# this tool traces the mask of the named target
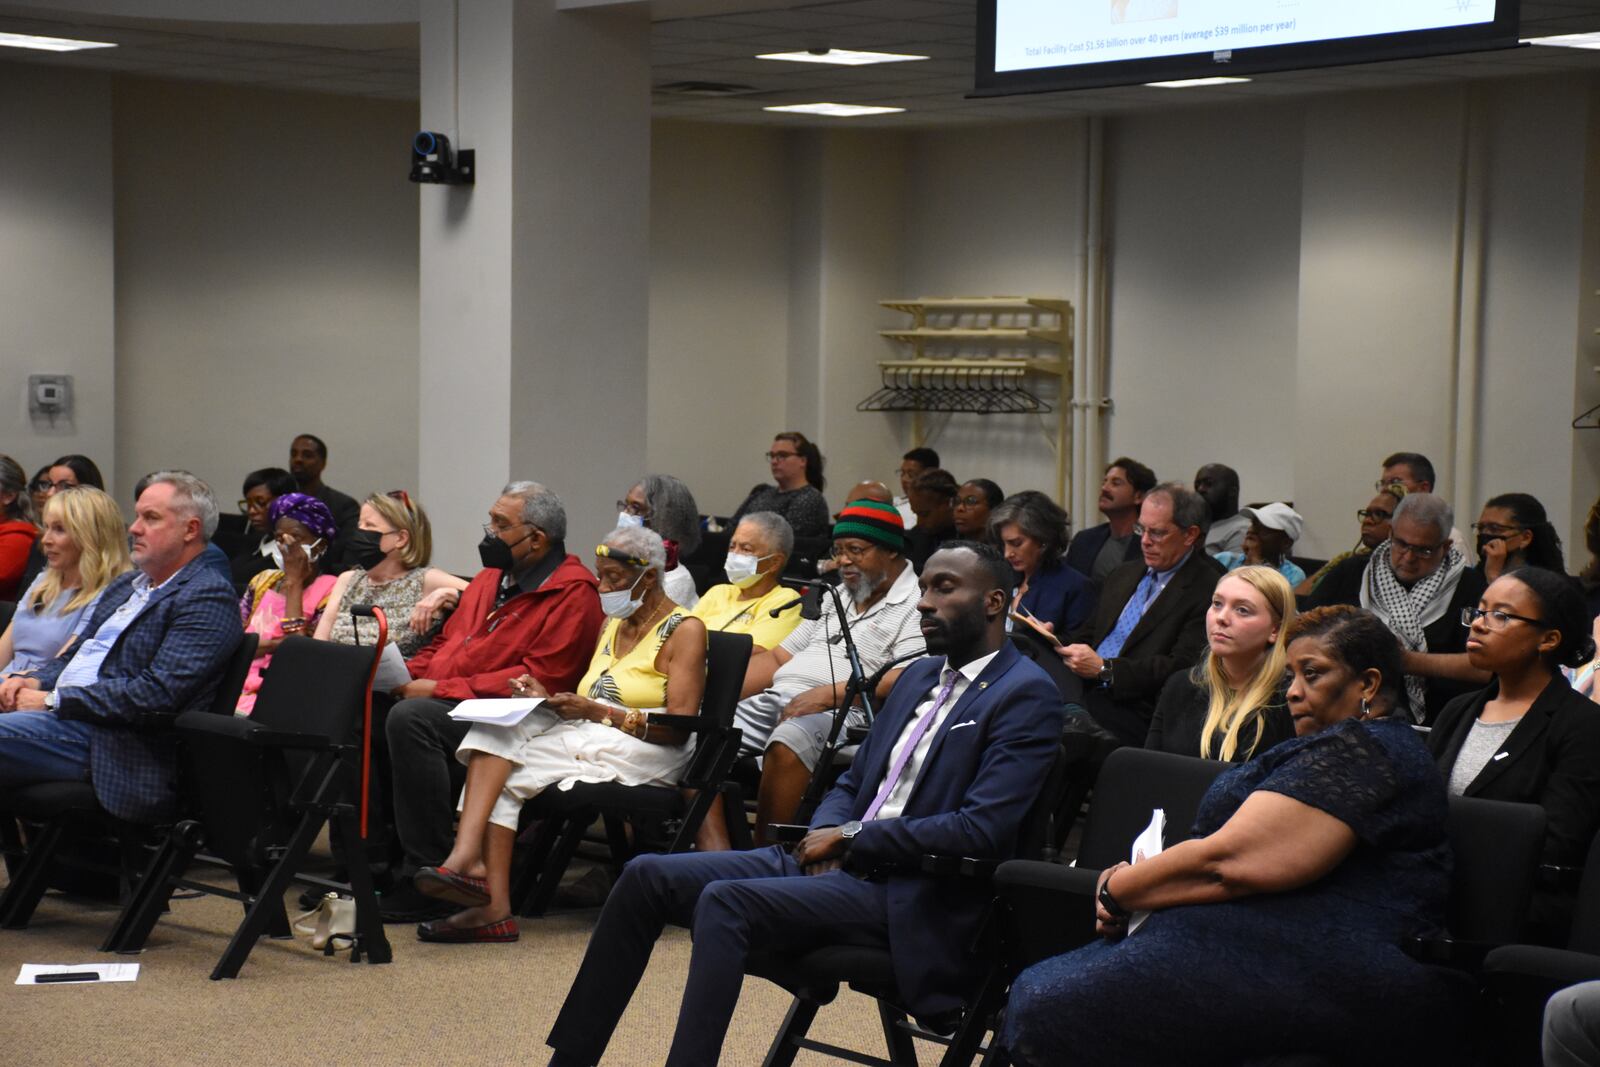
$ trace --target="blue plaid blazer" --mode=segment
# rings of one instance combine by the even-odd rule
[[[64,688],[57,695],[57,716],[90,724],[90,779],[100,803],[114,816],[151,823],[169,814],[174,807],[176,756],[169,716],[209,706],[225,666],[242,639],[241,613],[231,584],[201,557],[190,562],[152,596],[144,611],[124,630],[107,654],[94,685]],[[131,596],[134,571],[117,578],[106,590],[83,633],[91,635]],[[50,690],[76,651],[77,645],[35,672],[43,688]]]

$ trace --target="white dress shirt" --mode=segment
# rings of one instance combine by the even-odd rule
[[[945,721],[966,691],[999,652],[997,651],[971,661],[955,672],[956,678],[949,695],[938,711],[936,719],[919,740],[896,783],[877,813],[876,819],[899,818],[912,792],[929,752]],[[948,661],[934,686],[907,721],[889,756],[887,768],[893,768],[921,719],[933,711],[935,700],[947,680]],[[874,794],[883,787],[881,781],[874,790]]]

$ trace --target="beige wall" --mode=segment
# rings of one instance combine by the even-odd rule
[[[310,94],[293,94],[125,78],[115,82],[117,456],[126,473],[178,464],[212,481],[222,501],[232,504],[244,473],[264,465],[286,465],[289,442],[297,432],[315,432],[330,444],[327,483],[355,496],[416,484],[418,215],[415,189],[406,179],[407,147],[416,124],[416,105]]]
[[[84,453],[96,461],[114,492],[117,486],[115,435],[114,287],[112,221],[111,82],[107,77],[21,65],[0,65],[0,144],[7,145],[7,161],[0,168],[0,401],[0,452],[16,458],[30,478],[38,467],[66,453]],[[29,374],[70,374],[74,378],[75,410],[71,419],[33,422],[28,416],[27,381]]]

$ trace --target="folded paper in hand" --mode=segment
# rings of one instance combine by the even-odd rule
[[[1165,810],[1157,807],[1153,811],[1151,821],[1134,841],[1131,852],[1130,863],[1135,864],[1160,854],[1164,849]],[[1138,911],[1131,916],[1128,923],[1128,934],[1133,935],[1149,916],[1149,911]]]
[[[543,698],[505,698],[501,699],[472,699],[463,701],[448,712],[451,718],[460,721],[505,726],[516,726],[544,702]],[[553,712],[546,711],[542,713],[553,720],[557,718]]]

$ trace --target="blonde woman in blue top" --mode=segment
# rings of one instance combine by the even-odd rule
[[[131,569],[126,530],[121,513],[110,496],[98,489],[85,486],[58,491],[46,500],[40,544],[46,565],[19,600],[11,624],[0,637],[0,675],[25,674],[56,656],[73,636],[78,623],[89,615],[104,589],[117,577]]]

